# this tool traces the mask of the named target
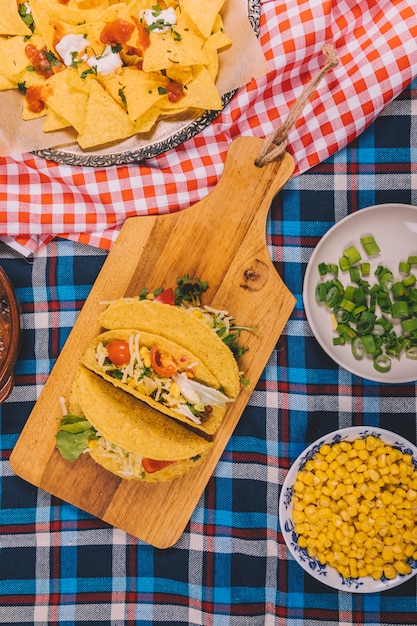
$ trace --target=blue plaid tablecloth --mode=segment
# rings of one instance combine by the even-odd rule
[[[391,429],[416,443],[416,384],[389,385],[366,381],[338,367],[319,347],[306,321],[302,297],[303,277],[309,257],[322,236],[341,218],[372,204],[395,202],[417,205],[417,84],[415,80],[357,139],[333,157],[289,182],[273,203],[267,225],[267,239],[273,263],[298,302],[243,415],[180,541],[168,550],[158,550],[24,482],[11,471],[8,458],[103,263],[106,252],[57,238],[35,257],[24,260],[4,245],[0,250],[0,261],[14,285],[21,305],[22,343],[15,371],[15,389],[0,410],[1,461],[0,468],[0,624],[87,625],[288,626],[335,624],[342,626],[417,624],[416,577],[389,591],[369,595],[335,591],[304,572],[291,557],[283,541],[278,514],[279,493],[289,467],[306,446],[321,435],[341,427],[366,424]]]

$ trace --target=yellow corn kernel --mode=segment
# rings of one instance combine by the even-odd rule
[[[374,580],[379,580],[382,578],[383,572],[382,568],[374,568],[370,573],[370,574]]]
[[[169,390],[170,395],[175,398],[179,398],[181,393],[181,389],[179,385],[176,383],[171,383]]]
[[[389,564],[383,568],[383,572],[385,577],[390,580],[395,578],[397,576],[397,572],[393,565]]]
[[[405,496],[409,501],[414,501],[417,497],[417,491],[411,488],[409,488],[406,493]]]
[[[296,480],[293,487],[295,492],[299,492],[300,493],[304,491],[305,487],[304,483],[301,480],[297,479]],[[171,386],[172,388],[172,385]]]
[[[402,575],[406,575],[410,574],[412,570],[411,566],[403,561],[399,560],[394,562],[393,566],[398,573]]]
[[[383,548],[382,553],[382,557],[385,562],[392,562],[394,559],[394,554],[391,546],[387,546],[387,545]]]
[[[315,481],[315,477],[313,473],[310,471],[306,471],[299,474],[299,480],[300,480],[306,485],[313,485]]]
[[[330,445],[329,444],[325,444],[321,446],[319,450],[320,454],[324,457],[331,452],[332,449]]]
[[[392,493],[386,490],[384,490],[381,495],[380,497],[383,504],[386,505],[390,504],[391,503],[393,498]]]
[[[365,439],[355,439],[352,445],[353,445],[353,448],[357,450],[362,450],[366,449],[366,443]]]
[[[378,438],[371,436],[367,436],[366,439],[366,448],[368,451],[372,451],[379,447],[380,441]]]
[[[302,511],[293,510],[293,514],[292,515],[294,523],[295,524],[301,523],[305,521],[306,517],[304,512]]]
[[[360,531],[355,534],[354,539],[355,543],[360,546],[361,545],[366,542],[367,537],[366,533],[362,531]]]

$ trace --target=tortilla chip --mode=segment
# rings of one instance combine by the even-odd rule
[[[2,4],[0,14],[0,35],[6,35],[12,36],[14,35],[29,36],[33,33],[26,24],[22,20],[18,12],[18,6],[16,0],[2,0]]]
[[[81,78],[79,73],[75,72],[72,69],[68,68],[53,75],[48,82],[52,89],[51,94],[48,98],[47,103],[50,108],[60,117],[67,120],[75,129],[79,133],[84,132],[86,110],[90,92],[91,84],[95,83],[94,79],[89,80]]]
[[[43,132],[52,132],[70,127],[72,125],[68,121],[53,111],[53,109],[49,108],[47,110],[45,122],[43,126]]]
[[[0,91],[4,91],[9,89],[13,89],[16,87],[16,83],[7,77],[0,73]]]
[[[122,301],[111,303],[100,316],[98,321],[105,329],[136,329],[143,332],[156,333],[183,347],[198,356],[207,369],[215,375],[224,391],[231,398],[236,398],[240,390],[240,382],[238,366],[232,352],[216,334],[202,321],[179,307],[146,300]]]
[[[160,33],[153,31],[150,34],[150,47],[145,51],[143,65],[143,70],[147,72],[153,72],[177,66],[190,66],[207,62],[207,58],[202,50],[203,39],[189,17],[183,12],[177,12],[177,23],[173,28],[174,32],[168,31]]]
[[[220,50],[232,46],[232,41],[221,31],[217,31],[206,40],[203,45],[203,50],[207,58],[207,62],[206,66],[211,78],[214,83],[218,73],[219,62],[218,53]]]
[[[212,32],[214,21],[216,16],[219,12],[224,3],[224,0],[210,0],[210,2],[203,0],[181,0],[181,9],[188,14],[197,28],[205,38],[209,37]]]
[[[81,148],[85,149],[121,140],[135,134],[137,130],[129,118],[128,114],[122,109],[96,80],[91,80],[90,94],[88,99],[83,132],[78,135],[77,140]]]
[[[208,71],[205,66],[195,66],[193,69],[193,80],[188,84],[184,90],[184,98],[171,105],[174,109],[176,105],[180,108],[184,106],[206,110],[221,110],[223,106],[221,99],[214,83]]]
[[[9,38],[0,38],[0,47],[1,71],[4,76],[17,84],[22,78],[23,74],[28,74],[27,67],[32,64],[24,51],[29,42],[19,36]],[[35,35],[30,38],[30,44],[41,50],[43,46],[43,40],[39,36]]]
[[[120,73],[112,75],[108,77],[103,77],[100,81],[118,103],[123,106],[121,96],[123,94],[129,117],[133,123],[136,121],[155,105],[159,102],[167,99],[166,94],[159,90],[167,85],[169,81],[166,77],[159,73],[146,73],[138,69],[126,67],[122,69]]]

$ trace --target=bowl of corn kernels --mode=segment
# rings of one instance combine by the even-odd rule
[[[290,553],[303,569],[316,579],[338,590],[360,593],[380,592],[401,584],[417,573],[417,447],[401,436],[382,428],[362,426],[342,429],[323,436],[308,447],[292,465],[286,476],[280,495],[279,512],[281,531]]]

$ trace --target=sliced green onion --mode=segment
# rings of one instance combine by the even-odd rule
[[[373,362],[374,367],[377,371],[381,373],[385,373],[389,371],[391,367],[391,359],[387,356],[383,354],[381,354],[376,356]]]
[[[404,273],[409,273],[411,269],[411,264],[407,262],[400,262],[399,265],[399,272]]]
[[[326,275],[328,271],[328,267],[326,263],[323,262],[319,264],[318,269],[320,276],[322,276]]]
[[[391,288],[392,294],[395,298],[402,298],[406,296],[407,295],[407,291],[402,281],[398,281],[393,283]]]
[[[365,349],[363,341],[361,337],[354,337],[351,343],[351,347],[352,353],[355,359],[359,360],[362,359],[365,353]]]
[[[417,330],[417,318],[412,318],[410,319],[406,319],[401,321],[401,326],[402,328],[404,333],[411,333]]]
[[[374,238],[374,236],[370,235],[369,236],[365,236],[360,238],[361,243],[365,251],[368,256],[372,256],[379,253],[380,249]]]
[[[357,248],[353,245],[351,245],[343,251],[343,256],[348,259],[350,267],[351,266],[352,266],[359,262],[362,258],[360,253]]]
[[[406,350],[406,357],[409,358],[416,360],[417,358],[417,346],[414,346]]]
[[[349,261],[346,257],[342,256],[339,260],[339,266],[342,271],[346,271],[349,270],[350,266],[350,262]]]
[[[409,316],[408,306],[407,302],[402,300],[397,300],[397,301],[393,303],[391,313],[394,318],[405,318]]]
[[[416,282],[416,278],[414,274],[410,274],[409,276],[403,278],[401,282],[402,282],[404,286],[408,288],[409,287],[413,286]]]

